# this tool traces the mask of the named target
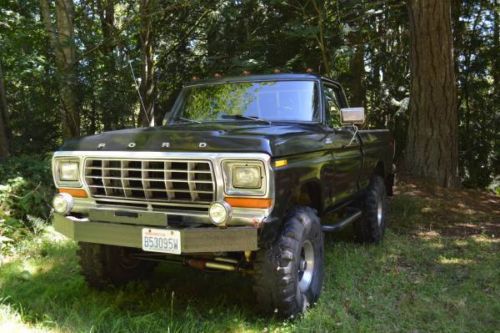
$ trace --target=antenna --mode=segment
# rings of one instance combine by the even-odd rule
[[[132,59],[131,61],[128,55],[128,52],[125,52],[125,53],[129,66],[134,83],[135,88],[139,96],[140,104],[146,119],[150,126],[155,124],[151,124],[151,121],[147,112],[146,109],[143,98],[140,92],[140,88],[132,65]]]

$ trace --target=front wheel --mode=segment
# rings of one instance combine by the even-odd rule
[[[322,288],[324,269],[324,251],[323,234],[318,216],[313,209],[306,207],[298,207],[293,209],[286,219],[281,233],[272,246],[258,251],[254,265],[255,272],[254,277],[254,290],[261,309],[268,313],[275,313],[281,317],[290,317],[301,313],[318,300]]]
[[[155,262],[141,260],[133,256],[141,250],[131,248],[90,243],[80,242],[77,253],[82,273],[89,286],[98,289],[103,289],[109,286],[119,286],[125,284],[130,281],[146,277],[152,272],[156,264]]]

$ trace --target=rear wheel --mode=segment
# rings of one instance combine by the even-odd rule
[[[125,284],[130,281],[146,277],[152,272],[156,264],[155,262],[146,261],[135,258],[134,254],[140,252],[140,249],[81,242],[77,252],[82,272],[88,284],[92,287],[99,289],[112,285],[117,286]]]
[[[284,223],[283,231],[273,245],[268,248],[259,250],[254,264],[254,289],[258,303],[263,311],[276,314],[281,317],[289,317],[301,313],[319,299],[323,280],[324,264],[323,259],[324,253],[323,235],[319,219],[314,210],[307,207],[298,207],[291,211]]]
[[[371,180],[360,205],[363,212],[362,216],[355,224],[356,235],[358,240],[365,243],[377,243],[382,240],[385,232],[387,208],[387,195],[384,181],[382,177],[378,176],[374,176]]]

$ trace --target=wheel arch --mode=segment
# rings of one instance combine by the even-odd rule
[[[384,180],[386,177],[386,175],[385,170],[386,170],[384,161],[380,160],[379,160],[376,165],[373,171],[373,176],[378,175],[376,176],[381,176]]]
[[[323,208],[323,194],[322,187],[320,182],[316,180],[312,180],[305,182],[298,187],[297,192],[293,201],[293,205],[297,205],[310,207],[316,210],[318,214],[322,212]]]
[[[375,176],[381,176],[384,181],[386,190],[386,194],[389,196],[393,196],[394,176],[394,174],[391,168],[387,168],[384,161],[380,160],[379,160],[376,165],[373,171],[372,177]]]

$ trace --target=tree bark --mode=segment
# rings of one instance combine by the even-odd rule
[[[410,108],[410,115],[406,155],[406,169],[414,176],[427,179],[445,187],[455,187],[459,186],[458,167],[458,139],[457,94],[454,69],[453,52],[453,41],[451,25],[451,5],[450,0],[408,0],[411,46],[410,59],[412,76],[411,81]]]
[[[155,1],[156,0],[141,0],[140,7],[140,16],[141,22],[140,35],[140,39],[142,55],[142,69],[140,86],[141,110],[141,118],[140,116],[141,125],[145,127],[155,125],[154,115],[155,111],[154,105],[155,101],[154,58],[153,57],[154,53],[153,42],[152,11]]]
[[[50,45],[54,53],[57,70],[57,74],[61,106],[61,110],[63,137],[68,138],[79,136],[80,132],[80,124],[78,104],[75,69],[76,63],[76,55],[74,41],[74,29],[73,25],[74,17],[74,10],[72,0],[56,0],[56,21],[57,31],[53,26],[51,19],[50,6],[49,0],[40,0],[41,14],[45,29],[49,37]]]
[[[350,69],[349,74],[351,79],[350,82],[351,89],[350,93],[352,106],[364,106],[365,104],[366,91],[363,84],[364,76],[364,45],[362,41],[355,37],[356,44],[354,52],[350,60]]]
[[[496,96],[497,100],[500,98],[500,58],[497,54],[493,61],[493,68],[494,90],[494,96]],[[500,48],[500,15],[497,7],[497,10],[493,10],[494,14],[494,31],[493,35],[494,41],[494,49],[497,53]]]
[[[2,68],[0,63],[0,160],[3,160],[9,157],[10,153],[9,145],[8,118],[8,104],[7,104],[5,88]]]
[[[326,9],[319,6],[316,0],[312,0],[311,2],[316,12],[317,16],[317,23],[318,33],[316,37],[317,42],[321,52],[322,63],[324,68],[318,71],[321,73],[325,73],[327,75],[331,75],[331,60],[328,48],[326,44],[325,31],[325,13]]]
[[[106,72],[104,79],[102,91],[99,97],[99,103],[103,108],[102,118],[103,126],[105,131],[116,128],[117,122],[116,118],[119,114],[119,110],[116,110],[116,99],[117,98],[115,91],[115,82],[114,82],[116,70],[115,59],[113,52],[115,45],[114,31],[115,29],[115,0],[97,0],[96,4],[101,26],[104,43],[101,49],[104,56],[103,64]]]

